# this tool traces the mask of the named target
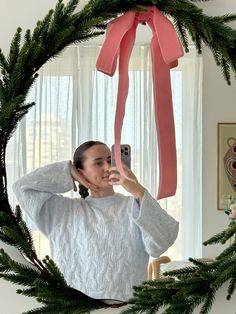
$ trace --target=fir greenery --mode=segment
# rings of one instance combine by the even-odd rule
[[[164,273],[164,278],[150,282],[145,282],[140,286],[134,288],[134,296],[129,302],[132,306],[128,309],[122,312],[122,314],[136,314],[144,312],[149,314],[153,314],[162,308],[165,308],[164,313],[178,314],[182,313],[191,314],[197,306],[201,306],[200,314],[205,314],[209,313],[215,300],[216,291],[225,283],[228,282],[228,293],[227,298],[229,301],[236,288],[236,242],[234,242],[227,248],[213,261],[204,262],[200,260],[190,258],[189,260],[193,265],[188,267],[171,271]],[[224,243],[232,237],[236,236],[236,222],[231,222],[227,229],[203,243],[204,245],[220,243]]]
[[[42,21],[38,21],[34,31],[27,30],[23,36],[21,28],[17,29],[11,43],[9,52],[6,57],[0,49],[0,205],[0,240],[7,244],[15,247],[32,263],[30,267],[14,261],[2,248],[0,252],[0,277],[13,283],[19,284],[24,287],[16,292],[26,296],[33,297],[42,303],[42,307],[27,312],[24,314],[48,313],[67,314],[88,312],[107,306],[99,300],[95,300],[68,286],[55,263],[48,257],[41,261],[37,256],[31,234],[24,221],[19,206],[14,211],[9,203],[7,191],[6,154],[6,146],[21,119],[35,103],[27,103],[27,93],[37,78],[37,72],[42,65],[59,54],[70,44],[82,42],[104,33],[107,23],[118,15],[131,9],[144,12],[147,5],[154,5],[172,20],[184,48],[188,53],[189,41],[189,35],[196,46],[199,53],[201,53],[203,44],[209,47],[228,84],[230,84],[231,74],[236,72],[236,31],[226,23],[236,20],[236,15],[231,14],[222,16],[210,17],[205,15],[200,8],[195,5],[197,1],[183,0],[91,0],[80,12],[74,13],[79,0],[71,0],[65,5],[62,0],[59,0],[55,8],[49,11]],[[216,291],[225,281],[229,282],[228,294],[227,298],[230,299],[235,289],[236,270],[235,255],[236,245],[234,241],[231,246],[221,253],[213,263],[206,263],[191,259],[193,266],[167,273],[165,278],[158,281],[145,282],[139,287],[134,287],[134,296],[126,313],[153,313],[162,307],[166,308],[164,313],[192,313],[195,307],[202,303],[202,314],[208,313],[214,301]],[[236,234],[236,224],[232,222],[228,229],[210,239],[206,244],[223,243]]]

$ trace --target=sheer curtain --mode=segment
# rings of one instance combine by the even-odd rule
[[[9,193],[12,203],[16,203],[11,188],[12,183],[21,176],[42,165],[60,160],[67,160],[72,158],[73,152],[80,143],[91,139],[103,141],[110,147],[113,143],[114,135],[113,130],[117,89],[117,74],[112,78],[96,71],[95,66],[100,47],[89,46],[68,47],[61,56],[45,65],[40,71],[38,79],[28,96],[30,100],[36,100],[36,105],[21,122],[8,146],[7,155],[7,164]],[[180,233],[177,241],[167,252],[174,260],[185,258],[189,256],[197,257],[201,256],[201,86],[202,82],[201,69],[201,59],[196,53],[194,49],[190,49],[190,53],[181,59],[178,67],[171,72],[173,98],[176,128],[176,136],[178,159],[178,184],[176,196],[160,201],[161,205],[172,215],[180,221]],[[129,68],[130,85],[122,134],[122,142],[131,144],[132,150],[132,169],[142,184],[155,196],[157,191],[158,177],[158,159],[156,129],[154,117],[151,64],[149,46],[143,45],[134,47]],[[45,252],[45,239],[36,232],[37,245],[43,256]]]

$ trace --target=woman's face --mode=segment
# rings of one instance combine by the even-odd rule
[[[111,153],[109,148],[105,145],[94,145],[85,151],[83,155],[84,155],[84,159],[83,168],[81,171],[88,181],[94,184],[99,187],[106,187],[110,186],[109,181],[109,169],[111,166]]]

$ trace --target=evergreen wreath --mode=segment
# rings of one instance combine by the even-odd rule
[[[22,43],[21,36],[21,28],[18,28],[12,40],[8,57],[0,50],[0,165],[0,241],[15,247],[29,259],[33,265],[29,267],[14,260],[1,248],[0,253],[0,278],[22,285],[24,289],[16,291],[20,294],[35,298],[42,303],[42,307],[25,312],[25,314],[54,313],[59,314],[82,313],[108,306],[99,300],[93,299],[68,286],[63,276],[51,258],[47,256],[41,261],[37,256],[31,234],[24,221],[18,205],[14,211],[8,201],[6,163],[6,147],[9,140],[21,119],[35,103],[27,103],[26,98],[30,88],[38,76],[37,72],[42,65],[62,52],[64,48],[73,43],[82,42],[104,33],[107,23],[118,15],[131,9],[145,11],[145,5],[154,5],[166,15],[171,17],[184,49],[188,53],[188,33],[200,54],[204,43],[211,49],[216,62],[220,67],[226,81],[230,85],[230,75],[236,73],[236,31],[227,25],[228,22],[236,20],[236,15],[229,14],[222,16],[210,17],[206,15],[190,0],[90,0],[86,6],[78,13],[74,13],[79,0],[71,0],[65,5],[59,0],[54,10],[50,10],[43,20],[38,22],[33,32],[27,29]],[[166,273],[166,278],[156,281],[144,282],[140,287],[134,287],[134,297],[129,302],[130,308],[125,311],[126,314],[146,312],[152,314],[162,307],[166,307],[165,313],[192,313],[195,307],[202,303],[202,314],[208,313],[214,301],[215,294],[225,281],[229,281],[228,300],[235,290],[236,280],[236,241],[232,245],[221,253],[213,263],[206,263],[192,259],[194,266]],[[236,222],[231,222],[228,228],[209,240],[204,244],[222,243],[236,234]]]

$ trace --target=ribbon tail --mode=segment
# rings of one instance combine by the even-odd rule
[[[153,69],[152,69],[154,88],[155,116],[157,131],[159,155],[159,166],[160,170],[159,183],[157,198],[158,199],[174,195],[176,191],[177,179],[177,169],[176,152],[175,133],[173,112],[171,88],[170,74],[169,65],[166,64],[161,53],[159,44],[156,36],[154,36],[152,40],[151,46]]]
[[[115,155],[115,159],[117,168],[121,175],[128,179],[130,179],[125,175],[121,159],[120,145],[121,141],[121,134],[124,116],[125,114],[125,106],[128,93],[129,85],[128,67],[129,63],[130,56],[132,51],[135,39],[136,25],[132,25],[134,26],[127,32],[122,41],[120,47],[119,70],[119,76],[118,89],[117,102],[115,118],[115,131],[114,129],[115,137],[115,150],[114,148]]]

